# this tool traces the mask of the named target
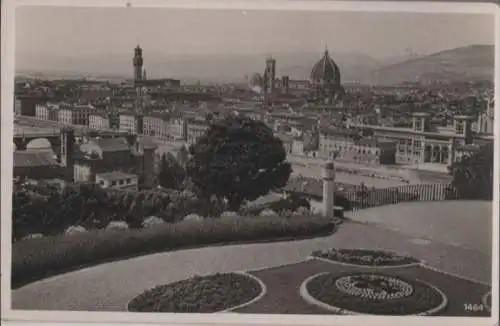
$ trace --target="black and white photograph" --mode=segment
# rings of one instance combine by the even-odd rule
[[[493,264],[498,257],[498,176],[494,138],[499,126],[495,116],[495,11],[419,10],[360,10],[352,1],[351,8],[314,10],[280,7],[143,7],[129,2],[111,6],[16,5],[9,20],[14,32],[11,86],[5,89],[2,75],[2,173],[2,236],[2,261],[7,250],[9,266],[2,265],[2,278],[8,278],[9,310],[14,316],[45,314],[45,319],[56,321],[59,313],[69,320],[84,313],[119,313],[121,320],[141,321],[141,316],[171,316],[205,314],[201,319],[274,315],[290,318],[320,318],[330,326],[347,316],[420,316],[426,324],[438,317],[470,317],[474,326],[498,322],[498,271]]]

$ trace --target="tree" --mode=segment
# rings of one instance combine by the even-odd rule
[[[178,153],[178,161],[181,166],[185,167],[185,166],[187,162],[189,157],[189,153],[185,146],[181,146]]]
[[[160,186],[170,189],[181,189],[185,178],[185,173],[184,169],[174,157],[170,154],[163,154],[161,158],[160,166],[160,170],[158,175],[158,179]]]
[[[255,121],[247,117],[235,116],[229,116],[224,119],[214,122],[210,127],[205,135],[198,140],[190,149],[191,156],[187,163],[187,174],[200,191],[199,196],[206,199],[214,195],[219,198],[227,199],[229,208],[236,212],[245,200],[254,200],[272,190],[285,186],[291,173],[291,167],[289,163],[285,162],[286,154],[282,141],[273,135],[272,130],[260,121]]]
[[[492,142],[480,147],[478,151],[469,156],[468,154],[452,164],[448,169],[453,178],[451,184],[455,192],[455,197],[467,199],[479,199],[492,200],[493,194],[493,160],[494,148]]]

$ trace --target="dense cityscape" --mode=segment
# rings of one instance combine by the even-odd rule
[[[115,83],[87,80],[16,80],[15,121],[15,177],[40,178],[67,176],[69,172],[71,182],[93,181],[91,175],[114,178],[116,188],[123,186],[121,179],[130,179],[134,185],[138,185],[138,177],[127,173],[129,166],[113,165],[112,155],[119,155],[124,147],[123,135],[135,135],[143,151],[145,165],[139,171],[145,176],[139,187],[156,187],[154,174],[158,169],[162,153],[172,153],[175,157],[204,134],[213,119],[229,114],[240,115],[265,122],[283,142],[288,156],[298,163],[303,159],[328,159],[365,166],[398,165],[411,169],[447,173],[446,167],[462,156],[477,150],[481,144],[493,141],[493,120],[494,112],[493,89],[486,83],[419,84],[411,83],[389,87],[374,87],[358,84],[343,85],[339,68],[326,51],[312,68],[310,80],[292,80],[287,76],[276,76],[276,68],[280,58],[269,58],[263,63],[264,74],[255,73],[248,81],[248,85],[181,85],[180,79],[147,79],[141,47],[136,47],[133,58],[134,80]],[[73,126],[77,134],[76,142],[82,155],[78,159],[61,147],[60,129],[64,126]],[[106,151],[106,159],[95,172],[89,167],[90,154]]]

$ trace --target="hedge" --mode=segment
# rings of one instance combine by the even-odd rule
[[[58,236],[51,236],[20,241],[13,243],[12,252],[12,287],[15,288],[36,280],[104,262],[122,259],[152,253],[211,245],[261,241],[272,241],[289,240],[330,234],[335,230],[335,226],[330,219],[316,216],[299,216],[290,218],[276,217],[254,217],[208,219],[198,222],[188,221],[160,224],[153,228],[122,230],[96,230],[74,235]]]
[[[126,222],[131,228],[140,228],[145,217],[155,215],[167,222],[177,222],[187,215],[193,213],[203,216],[214,216],[206,214],[217,214],[223,207],[218,208],[214,213],[214,204],[200,201],[193,193],[170,190],[140,191],[130,191],[103,189],[95,185],[85,184],[71,185],[61,189],[52,186],[44,185],[14,184],[12,211],[12,223],[13,240],[17,240],[31,234],[55,235],[63,233],[69,226],[80,225],[88,229],[100,229],[106,227],[111,220]]]

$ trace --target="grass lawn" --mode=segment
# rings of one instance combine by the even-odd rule
[[[431,284],[439,289],[447,296],[448,302],[447,306],[438,316],[490,316],[486,308],[481,311],[467,311],[466,304],[480,304],[483,296],[490,291],[490,287],[444,274],[422,267],[391,268],[380,270],[372,268],[340,265],[313,259],[303,262],[254,272],[250,273],[259,278],[267,287],[267,294],[262,299],[251,305],[234,311],[241,313],[303,314],[332,314],[332,312],[306,302],[300,295],[299,290],[302,284],[308,277],[321,273],[329,272],[339,276],[370,272],[374,272],[397,277],[407,280],[419,280]]]
[[[17,288],[28,283],[51,276],[106,262],[165,251],[185,249],[203,246],[255,242],[278,241],[301,239],[329,235],[337,229],[330,219],[313,216],[299,216],[290,218],[276,217],[245,217],[209,219],[200,222],[194,221],[185,221],[173,224],[163,224],[144,229],[118,230],[101,230],[67,236],[53,236],[19,241],[12,244],[12,288]]]

